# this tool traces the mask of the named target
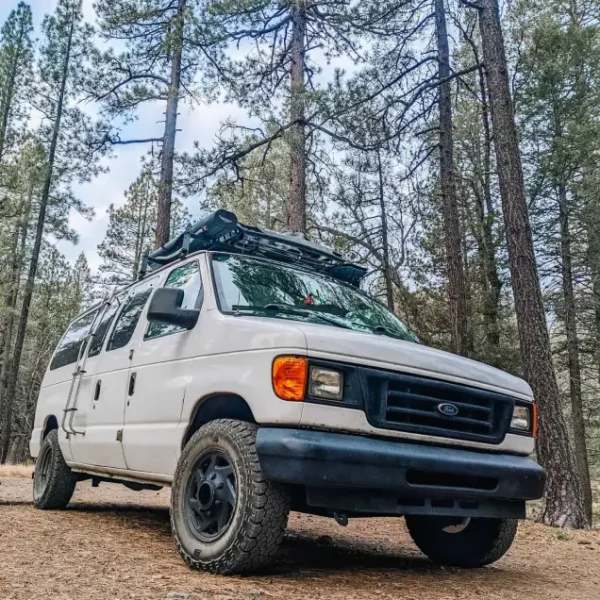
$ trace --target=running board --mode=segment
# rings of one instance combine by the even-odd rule
[[[170,486],[173,480],[172,476],[127,470],[123,469],[108,467],[104,467],[80,463],[68,462],[68,465],[74,472],[86,474],[92,476],[100,476],[106,481],[112,481],[120,484],[119,480],[128,481],[145,484],[160,484]]]

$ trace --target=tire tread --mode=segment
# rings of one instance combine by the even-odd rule
[[[469,537],[465,538],[462,533],[452,534],[446,534],[439,529],[433,526],[435,517],[406,516],[405,520],[410,534],[417,547],[434,562],[442,565],[463,568],[480,568],[496,562],[509,550],[517,533],[518,521],[514,519],[475,519],[471,521],[476,530],[468,533]]]
[[[256,571],[267,565],[277,552],[287,525],[289,510],[289,500],[286,491],[275,483],[265,480],[262,474],[255,445],[257,426],[250,423],[225,419],[213,421],[202,427],[192,436],[182,454],[182,459],[203,436],[222,434],[229,437],[238,447],[249,481],[249,513],[246,520],[246,526],[240,528],[232,545],[218,558],[211,560],[203,560],[189,554],[179,540],[173,510],[171,510],[171,527],[179,553],[189,566],[220,574],[238,574]]]
[[[49,477],[47,485],[39,499],[34,496],[34,506],[39,509],[44,510],[51,510],[64,509],[69,503],[74,492],[77,481],[77,476],[67,465],[62,454],[60,447],[57,430],[51,430],[44,440],[41,453],[44,445],[51,445],[52,458]]]

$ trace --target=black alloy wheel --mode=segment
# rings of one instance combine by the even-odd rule
[[[218,450],[210,450],[201,456],[194,467],[194,475],[188,482],[186,497],[188,524],[192,533],[203,542],[213,542],[224,534],[227,530],[234,514],[237,501],[237,494],[235,472],[229,458],[222,452]]]

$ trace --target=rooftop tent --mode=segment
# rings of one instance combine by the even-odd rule
[[[297,264],[321,272],[351,285],[358,286],[366,274],[366,269],[345,260],[341,254],[307,240],[300,236],[279,233],[264,229],[240,224],[235,214],[225,210],[219,210],[191,226],[184,232],[148,256],[148,268],[152,270],[182,258],[193,252],[204,250],[215,250],[243,254],[271,259],[290,264]]]

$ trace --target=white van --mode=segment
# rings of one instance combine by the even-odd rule
[[[524,381],[489,366],[423,346],[396,316],[357,288],[365,269],[344,261],[338,254],[300,239],[241,225],[232,213],[218,211],[153,254],[139,280],[75,319],[59,344],[43,379],[30,446],[35,461],[34,505],[41,509],[66,508],[78,481],[119,482],[135,490],[171,485],[171,525],[180,553],[189,565],[220,573],[244,573],[264,566],[278,550],[290,510],[334,517],[342,526],[351,517],[404,516],[414,541],[429,558],[446,565],[477,568],[499,559],[511,546],[518,520],[525,517],[525,501],[542,497],[545,471],[528,457],[534,449],[536,411],[530,387]]]

